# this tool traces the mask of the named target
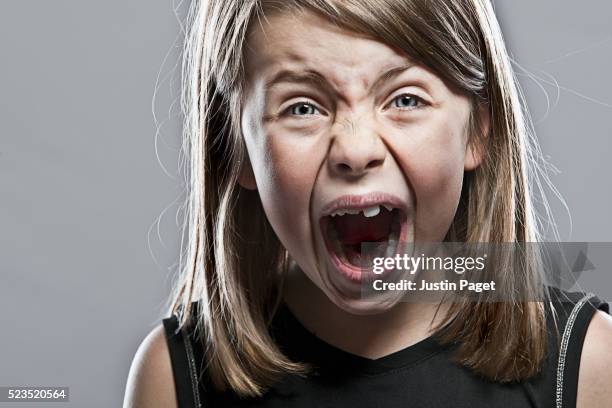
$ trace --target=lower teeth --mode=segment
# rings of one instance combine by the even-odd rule
[[[400,216],[398,211],[393,211],[393,218],[391,224],[391,229],[388,240],[388,243],[385,255],[388,258],[393,257],[396,253],[399,237],[400,231],[400,227],[401,223],[399,219]]]

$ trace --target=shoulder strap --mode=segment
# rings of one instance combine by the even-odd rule
[[[578,376],[581,354],[584,341],[589,324],[596,310],[602,310],[609,314],[609,305],[591,293],[571,292],[566,292],[561,295],[567,298],[557,300],[563,303],[560,312],[565,314],[562,318],[565,322],[564,327],[560,328],[561,339],[558,352],[558,358],[556,370],[556,408],[575,408],[577,398]]]
[[[198,381],[195,359],[191,342],[183,329],[179,329],[178,320],[177,316],[174,315],[168,318],[163,319],[163,323],[170,355],[175,384],[178,408],[202,408],[199,392]]]

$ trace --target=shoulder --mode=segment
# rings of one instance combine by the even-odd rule
[[[177,407],[174,382],[169,351],[163,324],[158,324],[145,338],[140,345],[133,360],[128,377],[124,402],[124,408],[157,407]]]
[[[600,406],[612,406],[612,347],[610,343],[612,342],[612,317],[604,312],[598,310],[593,315],[588,327],[584,342],[580,365],[578,381],[577,408]]]

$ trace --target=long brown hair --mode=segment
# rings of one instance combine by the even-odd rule
[[[363,34],[400,49],[434,71],[448,84],[472,97],[474,105],[485,106],[491,117],[489,134],[479,136],[480,119],[477,109],[473,109],[470,124],[474,143],[485,147],[485,160],[478,168],[466,175],[461,203],[446,239],[464,242],[537,242],[540,238],[532,201],[532,186],[539,186],[543,175],[538,172],[541,154],[531,135],[517,83],[492,6],[488,0],[240,0],[202,0],[193,2],[188,19],[183,67],[184,84],[182,106],[185,117],[183,152],[187,166],[188,190],[185,225],[186,246],[182,251],[172,310],[180,316],[182,325],[188,322],[193,301],[198,300],[197,321],[207,353],[209,374],[217,387],[230,389],[242,396],[260,395],[282,372],[304,373],[304,366],[283,355],[268,333],[268,322],[282,293],[282,284],[289,258],[268,222],[257,194],[238,187],[238,178],[246,152],[240,129],[240,96],[244,87],[243,49],[247,33],[266,13],[310,10],[349,30]],[[545,352],[546,337],[543,302],[526,302],[518,298],[500,302],[455,302],[447,316],[441,339],[458,343],[455,359],[478,373],[496,381],[518,381],[536,374]],[[542,286],[536,267],[527,266],[521,276],[506,277],[516,291],[538,300]]]

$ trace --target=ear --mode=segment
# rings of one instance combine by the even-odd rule
[[[469,135],[464,162],[464,170],[469,171],[473,170],[480,166],[484,159],[486,142],[489,136],[490,126],[490,113],[488,108],[488,104],[478,103],[477,107],[478,111],[476,115],[476,125],[477,131],[481,134],[475,135]]]
[[[238,184],[242,187],[248,190],[256,190],[257,188],[256,181],[248,154],[246,154],[241,164],[240,172],[238,180]]]

